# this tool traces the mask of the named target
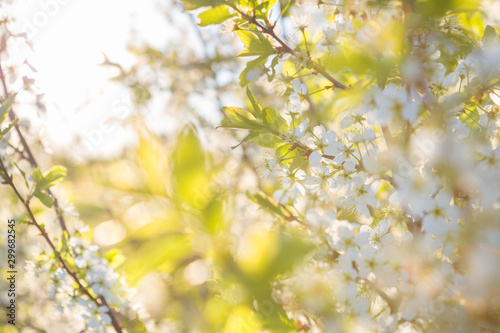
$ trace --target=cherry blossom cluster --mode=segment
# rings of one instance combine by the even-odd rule
[[[284,111],[289,131],[279,134],[283,144],[288,144],[289,150],[275,149],[256,167],[260,177],[273,179],[279,186],[272,197],[276,203],[296,215],[287,219],[288,224],[307,232],[320,248],[307,266],[290,278],[290,288],[304,303],[289,309],[289,315],[313,331],[356,331],[407,332],[445,331],[453,327],[463,331],[492,330],[498,319],[500,287],[494,282],[500,271],[498,248],[500,241],[500,151],[498,134],[500,95],[500,42],[485,39],[467,55],[457,55],[456,45],[438,39],[434,34],[409,31],[405,38],[409,49],[400,66],[397,80],[364,86],[359,98],[333,123],[312,125],[309,116],[311,100],[307,83],[313,81],[300,71],[313,66],[307,58],[313,46],[308,44],[304,31],[317,25],[318,11],[311,10],[310,16],[300,12],[292,20],[296,34],[294,40],[304,37],[301,43],[294,44],[292,57],[282,57],[279,62],[292,61],[300,70],[295,74],[284,72],[274,77],[273,84],[278,95],[285,96]],[[398,7],[368,8],[364,1],[320,1],[319,7],[332,15],[318,34],[315,50],[335,56],[353,47],[368,48],[373,41],[366,38],[368,24],[379,24],[379,29],[386,29],[385,19],[400,19],[406,15]],[[330,291],[318,299],[334,308],[336,315],[319,319],[322,309],[307,301],[307,289],[303,284],[312,282]],[[462,31],[458,17],[449,16],[438,26],[445,31]],[[443,54],[455,54],[455,61],[441,60]],[[302,156],[303,163],[295,163],[298,154]],[[270,33],[272,40],[279,42],[278,37]],[[265,86],[264,78],[256,82]]]

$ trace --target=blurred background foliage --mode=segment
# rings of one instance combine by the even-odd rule
[[[291,271],[314,253],[314,241],[306,233],[298,234],[288,229],[286,223],[257,207],[256,201],[272,207],[271,194],[277,189],[276,184],[258,179],[255,167],[261,153],[252,145],[241,146],[235,151],[229,149],[242,139],[243,133],[215,128],[223,118],[222,105],[246,106],[248,102],[244,90],[238,85],[238,77],[246,62],[235,57],[241,46],[234,37],[219,34],[217,27],[200,28],[196,26],[196,15],[183,12],[180,4],[172,3],[171,10],[165,12],[165,19],[174,23],[179,15],[186,16],[185,25],[165,34],[184,34],[183,29],[190,29],[185,43],[171,43],[164,49],[158,49],[144,42],[129,46],[136,59],[135,65],[125,67],[106,58],[103,65],[116,70],[115,82],[131,89],[134,112],[123,122],[133,128],[137,136],[136,144],[125,149],[120,157],[112,160],[92,159],[77,163],[63,155],[54,154],[49,158],[36,141],[33,146],[44,167],[59,163],[68,167],[68,176],[57,191],[74,203],[80,219],[92,227],[85,236],[99,244],[111,263],[137,291],[136,299],[143,303],[159,327],[167,332],[169,327],[184,332],[244,332],[253,332],[263,329],[274,332],[300,331],[299,323],[288,322],[285,312],[297,307],[296,300],[288,300],[287,308],[275,300],[288,296],[275,294]],[[398,64],[407,51],[403,46],[405,29],[426,25],[448,41],[452,41],[461,53],[466,55],[484,33],[484,17],[477,0],[410,1],[414,2],[412,18],[404,24],[391,22],[375,33],[370,50],[350,48],[349,52],[321,60],[330,71],[337,73],[339,80],[363,88],[378,81],[399,80],[395,75]],[[327,123],[358,100],[352,89],[350,94],[322,94],[310,95],[310,122]],[[304,302],[316,302],[329,309],[328,298],[323,295],[324,286],[305,281]],[[269,84],[252,85],[252,90],[261,104],[282,109],[282,101],[269,93]],[[445,31],[438,29],[442,15],[451,13],[460,16],[468,31]],[[19,205],[8,190],[2,187],[3,214],[22,214]],[[22,301],[29,298],[20,288],[20,331],[23,326],[36,330],[30,321],[29,305]],[[19,226],[19,244],[29,243],[33,232]],[[159,130],[155,125],[157,113],[165,113],[168,131]],[[317,78],[306,80],[311,92],[321,88],[327,83]],[[40,207],[36,213],[55,229],[54,217]],[[283,64],[283,72],[294,73],[298,70],[292,62]],[[284,31],[289,28],[287,11],[281,19]],[[146,331],[137,323],[135,329],[129,327],[128,332]],[[17,332],[10,327],[0,327],[0,332]],[[281,1],[282,9],[288,1]],[[292,1],[300,9],[300,2]]]

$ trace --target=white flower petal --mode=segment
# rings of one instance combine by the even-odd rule
[[[493,91],[489,93],[489,96],[493,102],[494,103],[497,105],[500,105],[500,90],[494,89]]]

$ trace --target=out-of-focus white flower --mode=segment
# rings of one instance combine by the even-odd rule
[[[108,314],[109,308],[105,306],[98,307],[93,303],[88,303],[82,316],[88,319],[87,327],[91,332],[102,333],[106,333],[106,325],[111,325],[111,318]]]
[[[270,158],[272,159],[267,159],[265,160],[261,163],[257,165],[257,172],[259,176],[259,177],[264,178],[268,177],[270,175],[275,173],[278,169],[279,164],[275,158]]]
[[[347,19],[340,13],[335,16],[335,19],[330,26],[325,29],[323,29],[322,33],[323,37],[317,42],[316,47],[318,51],[332,51],[335,53],[341,52],[340,44],[341,40],[341,33],[352,33],[354,29],[351,22]]]
[[[301,83],[299,79],[293,79],[292,81],[292,85],[293,91],[290,95],[289,97],[289,101],[287,105],[287,108],[290,112],[291,110],[295,111],[292,113],[299,113],[305,106],[305,102],[304,104],[303,98],[307,93],[307,85],[302,83]]]
[[[441,191],[436,198],[426,200],[424,209],[426,213],[422,220],[422,225],[424,231],[436,236],[442,235],[457,228],[457,219],[458,215],[454,206],[451,205],[451,194],[444,191]]]
[[[489,94],[490,99],[497,105],[500,105],[500,90],[498,89],[493,89]]]
[[[289,170],[288,166],[282,165],[280,170],[279,168],[274,174],[275,176],[280,182],[284,190],[291,190],[298,189],[303,196],[305,193],[305,188],[302,183],[306,178],[306,173],[301,169],[297,169],[293,171],[293,172]]]
[[[410,208],[412,212],[418,215],[422,214],[424,212],[426,199],[438,189],[434,178],[427,174],[427,173],[416,170],[409,170],[409,172],[395,174],[393,178],[396,182],[398,190],[391,195],[390,200],[393,203],[398,203],[402,205],[406,205]]]
[[[318,211],[313,209],[311,209],[306,212],[306,216],[308,223],[314,227],[315,227],[324,229],[329,227],[332,226],[336,218],[334,213],[332,212],[334,211],[328,211],[322,215],[320,215]]]
[[[390,227],[392,223],[392,218],[379,221],[377,225],[373,228],[366,225],[361,226],[360,230],[368,231],[370,235],[369,239],[371,244],[375,249],[379,249],[383,246],[388,245],[392,243],[394,239],[394,235],[388,232]]]
[[[317,126],[313,129],[313,133],[316,139],[312,142],[316,149],[321,150],[325,155],[334,156],[338,155],[344,148],[343,144],[337,140],[337,136],[335,132],[331,130],[326,131],[323,125],[319,125],[321,126]]]
[[[291,21],[294,28],[294,29],[299,30],[303,30],[307,28],[309,24],[309,15],[305,13],[301,13],[303,14],[296,15],[292,15],[291,17]]]
[[[281,189],[274,192],[273,197],[275,201],[281,204],[285,204],[288,205],[293,204],[297,197],[299,193],[299,192],[298,188],[294,188],[290,190],[283,190]]]
[[[222,34],[229,34],[234,35],[236,24],[235,20],[233,19],[228,20],[224,21],[220,27],[219,32]]]
[[[375,99],[377,107],[374,120],[382,126],[386,126],[391,122],[395,115],[400,115],[405,119],[411,121],[417,117],[418,113],[418,103],[411,100],[406,90],[400,89],[395,85],[391,83],[381,92],[375,95]]]
[[[440,93],[453,86],[457,84],[459,79],[459,74],[456,72],[452,72],[446,75],[446,69],[444,65],[438,62],[433,68],[432,74],[430,78],[430,88]]]
[[[459,60],[459,61],[456,68],[456,73],[460,75],[466,76],[472,76],[474,72],[477,68],[480,62],[480,58],[478,54],[474,52],[468,55],[465,60]]]
[[[291,130],[292,141],[300,141],[303,137],[308,127],[308,122],[309,121],[305,120],[299,124],[296,128]]]
[[[256,82],[260,77],[262,75],[266,72],[265,71],[263,68],[257,68],[250,70],[247,74],[247,80],[252,82]]]

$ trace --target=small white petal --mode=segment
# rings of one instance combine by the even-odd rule
[[[500,105],[500,90],[494,89],[493,91],[489,93],[489,96],[493,102],[494,103],[497,105]]]

